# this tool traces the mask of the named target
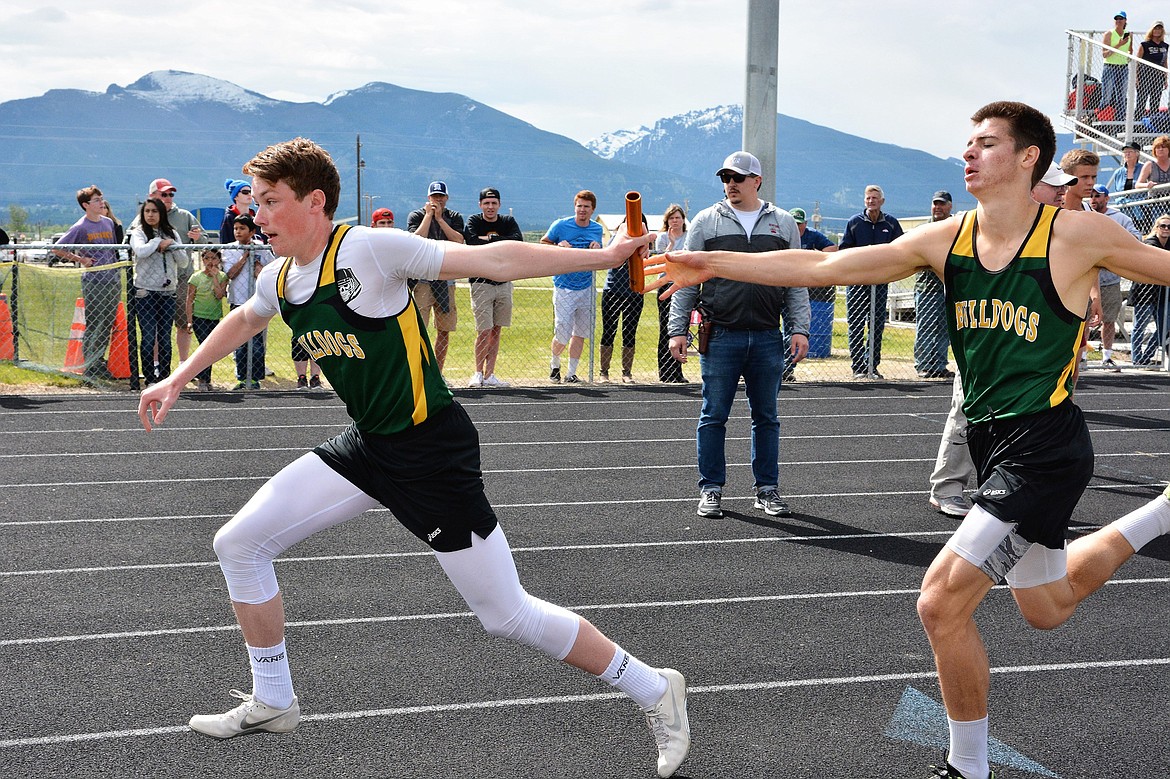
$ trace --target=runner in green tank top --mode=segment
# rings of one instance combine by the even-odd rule
[[[293,688],[284,633],[284,610],[272,558],[306,537],[381,505],[433,550],[439,564],[489,633],[513,639],[599,677],[641,706],[656,744],[658,776],[670,777],[686,757],[690,743],[685,677],[675,669],[651,667],[615,644],[587,620],[527,593],[521,586],[507,541],[484,494],[476,429],[446,387],[407,287],[408,278],[446,280],[476,276],[501,281],[615,267],[645,248],[654,235],[631,239],[621,231],[610,247],[591,251],[509,241],[477,246],[437,242],[397,230],[333,226],[340,190],[339,175],[327,151],[304,138],[270,146],[246,164],[259,210],[255,219],[284,263],[271,263],[260,275],[255,296],[228,315],[180,369],[142,394],[138,413],[147,430],[162,423],[188,380],[262,330],[278,312],[288,321],[296,341],[317,360],[355,422],[350,428],[282,469],[216,534],[215,547],[252,664],[252,693],[232,692],[243,702],[225,713],[193,716],[188,724],[197,732],[221,739],[258,731],[288,732],[300,723],[300,707]],[[573,773],[579,766],[549,766],[550,775]]]
[[[1054,157],[1055,137],[1050,121],[1040,112],[1021,103],[1001,102],[982,107],[973,117],[974,129],[964,155],[966,188],[979,201],[976,211],[966,217],[921,226],[888,245],[850,249],[831,254],[799,250],[756,255],[721,252],[669,253],[646,267],[646,273],[666,273],[656,285],[690,286],[715,277],[788,287],[888,283],[929,269],[945,280],[950,310],[952,338],[963,379],[966,406],[972,418],[970,445],[981,483],[974,507],[926,572],[917,609],[933,650],[952,740],[946,761],[930,775],[955,779],[987,779],[991,774],[987,755],[989,663],[973,614],[984,595],[1005,577],[1022,614],[1035,628],[1050,629],[1063,624],[1081,601],[1104,584],[1137,549],[1170,530],[1170,502],[1165,493],[1122,518],[1064,546],[1064,532],[1075,504],[1092,474],[1091,444],[1083,418],[1069,397],[1068,379],[1091,285],[1102,267],[1137,282],[1170,284],[1160,250],[1137,242],[1114,221],[1093,212],[1062,212],[1058,221],[1029,196]]]

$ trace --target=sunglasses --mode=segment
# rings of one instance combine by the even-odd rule
[[[1170,224],[1160,224],[1156,225],[1157,230],[1158,229],[1170,229]]]
[[[747,175],[735,173],[722,173],[718,175],[724,185],[733,181],[736,183],[743,183],[748,177]]]
[[[247,195],[251,195],[252,193],[250,189],[242,189],[244,190],[240,190],[239,194]]]
[[[174,192],[163,192],[165,193],[160,193],[160,197],[165,198],[174,198],[176,193]]]

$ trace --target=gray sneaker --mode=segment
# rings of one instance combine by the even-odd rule
[[[697,512],[698,516],[709,518],[719,518],[723,516],[721,508],[721,492],[714,490],[703,490],[701,494],[698,505]]]
[[[277,733],[289,732],[295,729],[299,723],[300,711],[299,704],[295,695],[289,708],[280,709],[269,706],[238,690],[230,690],[231,696],[239,699],[243,702],[226,713],[215,715],[194,715],[189,722],[189,727],[193,730],[220,739],[225,739],[241,735],[263,731]]]
[[[770,516],[791,516],[792,513],[788,505],[779,495],[776,487],[762,487],[757,490],[754,504],[754,508],[761,509]]]
[[[664,668],[657,670],[668,682],[667,689],[662,698],[652,707],[644,711],[648,726],[655,739],[658,751],[657,772],[659,777],[671,777],[686,757],[690,746],[690,732],[687,708],[687,693],[685,679],[681,673],[673,669]]]
[[[964,517],[968,514],[972,507],[971,503],[965,497],[961,496],[950,496],[937,498],[931,497],[929,501],[931,506],[940,513],[953,517]]]

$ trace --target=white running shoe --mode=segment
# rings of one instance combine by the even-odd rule
[[[667,668],[657,670],[668,682],[667,690],[657,704],[644,712],[648,726],[656,742],[659,755],[657,765],[658,776],[663,778],[672,776],[687,756],[691,742],[687,706],[686,680],[678,670]]]
[[[469,387],[481,387],[485,385],[484,377],[482,373],[477,371],[471,377],[468,384]]]
[[[488,387],[494,387],[498,388],[511,387],[510,383],[500,379],[494,374],[492,374],[484,379],[483,384]]]
[[[194,715],[189,722],[189,727],[197,732],[221,739],[263,731],[277,733],[289,732],[295,729],[299,723],[300,711],[298,700],[294,695],[291,705],[285,709],[277,709],[254,699],[252,695],[233,689],[230,694],[244,702],[225,713],[216,715]]]

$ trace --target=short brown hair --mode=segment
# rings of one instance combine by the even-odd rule
[[[327,151],[309,139],[300,137],[272,145],[259,153],[243,166],[242,172],[275,184],[283,181],[292,189],[298,200],[302,200],[314,190],[321,190],[325,197],[324,211],[328,218],[332,219],[339,204],[340,178],[335,164]]]
[[[997,118],[1005,120],[1009,127],[1015,150],[1021,151],[1031,146],[1036,146],[1040,154],[1032,173],[1031,186],[1035,186],[1045,174],[1055,155],[1056,145],[1055,133],[1050,120],[1040,111],[1023,103],[1012,101],[998,101],[986,105],[978,110],[972,117],[972,122],[978,124],[988,119]]]
[[[79,205],[83,208],[94,197],[103,195],[102,191],[95,185],[91,185],[78,190],[76,194],[76,198]]]
[[[1098,154],[1087,149],[1071,149],[1062,156],[1060,163],[1060,167],[1066,174],[1071,175],[1071,171],[1077,167],[1082,165],[1093,166],[1099,166],[1100,162],[1100,158]]]
[[[1170,147],[1170,136],[1165,135],[1161,135],[1154,140],[1151,148],[1152,150],[1160,147],[1165,146]]]
[[[597,197],[592,191],[586,190],[580,190],[574,197],[574,202],[578,199],[584,199],[590,202],[593,208],[596,209],[597,205]]]

